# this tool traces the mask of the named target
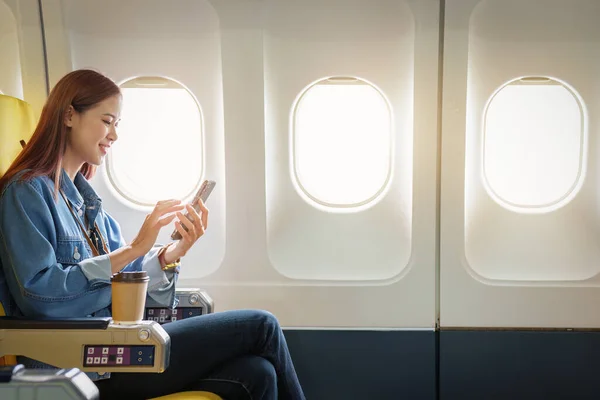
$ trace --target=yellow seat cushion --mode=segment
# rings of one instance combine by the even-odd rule
[[[222,398],[214,394],[208,392],[200,391],[193,391],[189,392],[185,392],[164,396],[152,399],[150,400],[222,400]]]
[[[10,96],[0,95],[0,176],[2,176],[20,152],[22,148],[19,140],[28,141],[32,135],[35,128],[35,118],[31,106],[22,100]]]

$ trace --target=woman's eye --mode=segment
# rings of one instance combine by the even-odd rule
[[[108,125],[110,125],[111,122],[109,121],[103,120],[104,123]]]

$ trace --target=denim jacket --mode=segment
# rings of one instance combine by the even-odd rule
[[[48,317],[58,318],[81,317],[111,317],[111,262],[107,253],[95,257],[76,220],[61,195],[54,197],[54,183],[49,177],[43,176],[24,181],[18,180],[20,173],[5,186],[0,196],[0,300],[7,316]],[[86,228],[84,214],[92,226],[95,221],[110,253],[125,245],[119,225],[102,207],[102,201],[84,177],[79,172],[73,182],[63,170],[60,187],[75,213]],[[157,256],[160,246],[156,245],[146,254],[124,267],[123,271],[146,271],[150,278],[147,295],[156,303],[171,308],[176,306],[175,288],[177,279],[176,273],[162,271]],[[23,357],[18,360],[27,366],[46,368],[50,366]],[[110,374],[87,373],[93,379],[107,378]]]

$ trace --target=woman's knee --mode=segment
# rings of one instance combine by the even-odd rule
[[[268,329],[279,330],[280,328],[279,322],[276,316],[270,312],[265,310],[252,310],[253,317],[258,319],[264,327],[268,330]]]
[[[228,313],[243,324],[243,325],[252,326],[266,333],[279,331],[281,329],[277,318],[269,311],[257,309],[243,309],[245,310],[226,311],[223,313]]]

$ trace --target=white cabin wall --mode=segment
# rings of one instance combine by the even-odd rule
[[[600,13],[599,3],[592,1],[519,1],[475,0],[469,1],[447,0],[445,18],[442,148],[441,236],[441,327],[600,327],[600,317],[591,305],[600,301],[598,265],[598,188],[597,179],[598,79],[600,30],[596,18]],[[587,144],[581,186],[568,201],[558,207],[531,212],[527,210],[511,210],[494,201],[484,187],[482,168],[482,120],[486,102],[497,88],[508,81],[523,76],[548,76],[563,80],[577,91],[585,105],[584,114],[587,131]]]
[[[401,278],[411,266],[413,196],[414,78],[415,19],[407,2],[353,0],[298,2],[266,1],[264,49],[265,53],[266,143],[267,222],[268,252],[273,267],[282,275],[298,281],[348,281],[363,284],[390,282]],[[356,77],[367,81],[379,89],[389,102],[392,116],[392,164],[389,182],[384,183],[380,197],[356,212],[341,212],[318,208],[305,199],[289,171],[292,161],[290,125],[296,97],[311,83],[331,76]],[[355,162],[367,164],[368,160],[357,153]],[[360,179],[356,179],[355,185],[366,185]],[[331,154],[331,163],[335,163],[336,154]]]
[[[18,27],[17,22],[12,11],[4,1],[0,1],[0,58],[3,62],[0,62],[0,93],[18,98],[23,99],[23,91],[21,65],[21,59],[19,49]]]
[[[41,21],[37,0],[2,0],[0,4],[0,68],[0,90],[5,94],[25,100],[31,105],[35,115],[40,114],[47,95],[46,84],[46,71],[44,57],[44,51]]]
[[[564,282],[600,282],[600,232],[598,228],[597,141],[599,95],[597,89],[597,71],[600,66],[600,25],[596,24],[600,9],[597,2],[581,1],[575,10],[572,2],[558,1],[543,2],[489,1],[478,3],[471,16],[469,34],[469,69],[467,115],[467,144],[469,155],[477,154],[482,144],[483,112],[486,101],[496,89],[509,80],[522,76],[549,76],[562,80],[580,95],[584,108],[581,113],[584,129],[579,160],[582,167],[577,180],[562,204],[556,204],[538,213],[516,212],[503,207],[491,198],[481,183],[480,174],[482,158],[469,157],[465,166],[467,176],[465,226],[466,254],[470,268],[483,279],[489,281]],[[556,176],[547,185],[556,184],[561,169],[548,171]],[[557,156],[553,162],[558,169],[562,160]],[[540,143],[536,150],[543,151],[546,143]],[[511,29],[507,31],[505,22],[512,21]],[[561,153],[567,152],[568,143],[564,143]]]

